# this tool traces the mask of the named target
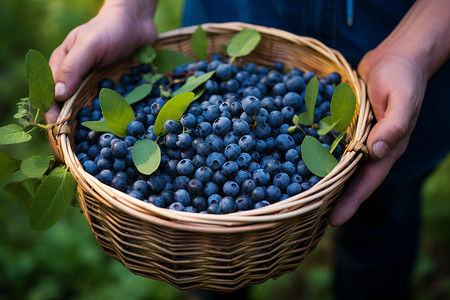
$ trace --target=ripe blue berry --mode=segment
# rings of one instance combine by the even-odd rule
[[[171,133],[175,133],[176,132],[178,127],[177,123],[173,120],[167,120],[164,124],[164,128],[167,132]]]
[[[131,121],[127,126],[127,130],[128,134],[135,137],[139,137],[143,135],[146,131],[144,126],[145,125],[140,122],[135,120],[133,121]]]
[[[253,96],[248,96],[241,100],[243,110],[248,114],[251,115],[256,115],[259,111],[261,108],[261,102],[257,97]]]
[[[217,136],[222,136],[226,133],[229,132],[232,125],[230,119],[228,118],[222,117],[218,117],[214,122],[212,126],[214,134],[219,135]]]
[[[236,206],[238,211],[247,210],[249,210],[253,208],[253,202],[251,197],[247,195],[241,195],[236,198]]]
[[[185,211],[185,206],[180,202],[176,202],[172,203],[169,207],[169,209],[179,211]]]
[[[253,181],[255,182],[257,186],[264,186],[268,184],[270,180],[270,174],[264,169],[258,169],[254,171],[252,177]]]
[[[190,205],[191,201],[190,195],[187,190],[183,189],[177,189],[179,190],[175,191],[174,197],[174,201],[179,202],[185,206],[186,206]]]
[[[189,159],[183,159],[178,162],[176,169],[179,175],[186,176],[190,176],[194,173],[195,167],[195,166],[191,160]]]
[[[232,181],[227,181],[223,186],[223,193],[228,196],[232,196],[234,197],[238,195],[240,190],[239,186],[236,182]]]

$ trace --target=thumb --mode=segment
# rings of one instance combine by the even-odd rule
[[[64,101],[73,95],[84,77],[89,71],[95,63],[95,55],[93,55],[92,46],[82,45],[79,43],[73,46],[70,50],[66,50],[64,44],[57,48],[52,55],[50,62],[52,69],[55,82],[55,101]]]

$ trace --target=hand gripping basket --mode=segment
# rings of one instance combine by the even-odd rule
[[[230,38],[244,27],[256,28],[262,36],[260,44],[245,60],[264,66],[273,66],[276,61],[282,62],[287,68],[298,67],[304,70],[313,71],[319,76],[324,76],[330,72],[336,71],[340,73],[343,81],[350,84],[357,96],[357,113],[347,133],[348,146],[340,162],[333,171],[310,189],[286,200],[259,209],[222,215],[200,214],[174,211],[154,206],[134,198],[102,183],[84,171],[74,153],[73,137],[76,126],[76,114],[81,107],[89,105],[98,92],[98,81],[106,76],[116,81],[138,61],[131,59],[102,70],[91,73],[73,97],[65,103],[57,123],[50,132],[49,139],[54,155],[68,166],[78,183],[77,191],[78,199],[84,215],[104,252],[118,260],[133,273],[166,282],[180,289],[202,289],[220,291],[230,291],[278,277],[297,268],[299,264],[316,246],[326,230],[328,213],[346,181],[367,153],[365,142],[372,118],[364,84],[341,55],[312,38],[301,37],[279,30],[240,23],[225,23],[221,24],[203,24],[203,28],[207,33],[209,54],[221,52],[221,46],[227,44]],[[155,47],[175,50],[192,57],[190,38],[196,27],[187,27],[159,35]]]

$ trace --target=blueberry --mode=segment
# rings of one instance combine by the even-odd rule
[[[253,208],[253,202],[251,197],[247,195],[240,195],[240,196],[236,198],[236,206],[238,211],[247,210],[249,210]]]
[[[197,196],[192,199],[192,206],[198,210],[198,211],[202,211],[206,209],[207,207],[207,201],[205,197],[201,196]]]
[[[253,172],[252,178],[258,187],[259,186],[264,186],[268,184],[270,180],[270,174],[264,169],[258,169]]]
[[[126,163],[125,159],[121,158],[115,158],[113,162],[113,170],[117,172],[122,171],[124,171],[126,168]]]
[[[227,177],[221,172],[223,171],[216,171],[213,175],[213,179],[212,177],[213,182],[220,186],[221,186],[227,181]]]
[[[195,170],[195,172],[194,177],[200,180],[201,182],[206,183],[212,180],[213,172],[209,167],[203,166]]]
[[[193,156],[192,161],[194,163],[195,167],[199,168],[200,167],[205,165],[206,164],[206,160],[205,157],[199,154],[197,154]]]
[[[256,162],[252,161],[254,162],[251,162],[248,166],[247,170],[251,173],[252,173],[256,170],[261,168],[260,164]]]
[[[267,123],[261,123],[257,125],[256,125],[254,130],[256,135],[259,139],[264,139],[268,138],[271,134],[272,133],[272,129],[270,125]]]
[[[306,84],[304,79],[300,76],[291,76],[286,82],[287,91],[300,93],[301,92],[306,88]]]
[[[212,126],[214,134],[219,135],[217,136],[222,136],[226,133],[229,132],[232,125],[230,119],[225,117],[218,117],[214,122]]]
[[[217,66],[215,75],[219,78],[223,80],[228,78],[232,75],[232,71],[230,66],[228,64],[222,63]]]
[[[259,124],[267,121],[269,117],[269,114],[267,110],[263,108],[261,108],[259,112],[258,112],[254,118],[255,122]]]
[[[217,118],[219,117],[221,113],[219,107],[216,105],[209,105],[205,111],[203,113],[204,116],[207,121],[212,122]]]
[[[277,83],[272,87],[273,94],[278,95],[282,96],[287,93],[287,88],[285,84],[281,82]]]
[[[261,98],[262,94],[261,90],[258,87],[254,86],[246,86],[243,92],[243,96],[246,97],[253,97],[259,100],[259,98]],[[259,103],[259,108],[261,107]],[[254,115],[254,114],[249,113],[249,114]],[[245,86],[245,84],[242,85]],[[245,109],[244,110],[245,112]]]
[[[201,181],[195,177],[188,182],[187,188],[190,195],[194,196],[199,195],[201,194],[203,189],[203,185]]]
[[[237,159],[240,155],[241,153],[241,149],[237,144],[233,143],[231,143],[225,147],[224,152],[225,157],[229,159],[229,160],[233,160]]]
[[[248,153],[244,152],[245,153],[241,153],[237,159],[235,160],[239,167],[242,168],[247,168],[250,164],[252,160],[252,158]]]
[[[243,135],[239,140],[238,144],[244,152],[248,152],[252,151],[255,147],[256,145],[256,141],[253,137],[252,135]]]
[[[172,203],[169,207],[169,209],[179,211],[185,211],[185,206],[180,202],[176,202]]]
[[[269,113],[269,117],[268,122],[270,126],[274,128],[278,127],[282,125],[284,121],[284,118],[281,112],[276,110],[277,111],[272,111]]]
[[[300,160],[300,156],[297,150],[293,149],[288,149],[290,150],[287,150],[285,155],[286,161],[288,161],[296,164]]]
[[[135,120],[133,121],[131,121],[127,126],[127,130],[128,134],[135,137],[139,137],[143,135],[146,131],[144,126],[145,125],[140,122]]]
[[[302,190],[305,191],[311,188],[311,184],[307,182],[302,182],[304,183],[301,183]]]
[[[232,131],[228,133],[223,137],[223,141],[225,145],[228,145],[233,143],[237,144],[239,140],[239,136],[238,136]]]
[[[286,192],[289,196],[293,196],[299,194],[301,191],[302,193],[302,188],[301,184],[297,183],[291,183],[287,186],[286,191]]]
[[[91,145],[88,149],[87,153],[88,155],[91,159],[95,159],[96,156],[99,155],[101,149],[100,148],[98,145]]]
[[[183,159],[178,162],[176,169],[179,175],[186,176],[190,176],[194,173],[195,169],[195,166],[193,162],[189,159]]]
[[[211,155],[210,153],[206,159],[206,165],[212,169],[210,170],[217,171],[221,169],[223,164],[226,162],[226,158],[225,157],[222,153],[216,152],[212,152]]]
[[[83,153],[87,153],[89,149],[90,145],[89,146],[89,142],[85,141],[83,142],[82,142],[77,145],[75,153],[78,154]]]
[[[164,124],[164,128],[167,132],[171,133],[175,133],[177,131],[178,127],[177,123],[173,120],[167,120]]]
[[[207,212],[210,214],[219,214],[221,213],[221,209],[219,205],[217,204],[212,204],[207,207]]]
[[[235,201],[234,198],[230,197],[231,196],[226,196],[220,200],[219,205],[222,212],[223,213],[231,213],[236,211],[237,210],[237,206]]]
[[[340,83],[341,81],[341,75],[339,73],[335,72],[331,72],[326,76],[326,80],[328,84],[336,85]]]
[[[283,97],[283,105],[285,106],[289,106],[293,108],[296,111],[300,109],[302,105],[302,98],[299,93],[293,92],[287,92]]]
[[[176,145],[181,149],[185,150],[191,148],[192,144],[192,137],[187,133],[181,133],[183,134],[179,134],[176,139]]]
[[[164,188],[165,186],[165,182],[163,177],[156,174],[152,174],[148,179],[147,182],[148,186],[152,192],[157,193],[161,192]]]
[[[335,88],[333,85],[327,84],[324,89],[323,95],[327,100],[331,100],[332,96],[334,92]]]
[[[274,176],[282,171],[282,165],[279,160],[273,159],[271,160],[270,160],[266,163],[265,168],[270,175],[273,176]]]
[[[164,208],[165,206],[165,202],[163,198],[163,197],[155,195],[150,195],[152,196],[149,196],[147,201],[146,202],[150,203],[158,207]]]
[[[311,173],[307,167],[306,167],[305,163],[301,160],[297,165],[297,174],[298,174],[303,178],[308,178],[311,174]]]
[[[316,76],[317,75],[313,72],[311,71],[307,71],[309,72],[305,72],[303,75],[303,79],[306,80],[304,81],[308,83],[312,78]]]
[[[232,102],[230,106],[230,112],[231,112],[233,116],[239,116],[241,115],[243,111],[242,104],[239,102]]]
[[[222,173],[226,176],[234,176],[234,174],[238,171],[239,167],[237,163],[234,161],[227,161],[222,167]]]
[[[99,170],[111,169],[112,164],[111,160],[101,157],[97,162],[97,166]]]
[[[240,86],[239,82],[235,79],[230,79],[226,81],[226,89],[230,92],[237,92]]]
[[[132,184],[131,189],[134,190],[139,191],[145,197],[147,197],[149,195],[150,191],[150,189],[146,181],[144,180],[137,180]]]
[[[290,176],[291,180],[291,183],[297,183],[301,184],[303,181],[302,177],[298,174],[294,174]]]
[[[266,190],[267,200],[272,203],[277,202],[279,201],[282,193],[281,192],[280,188],[274,185],[269,185]]]
[[[105,184],[110,185],[112,184],[113,176],[112,172],[109,170],[105,169],[101,171],[100,170],[99,176],[99,180]]]
[[[220,204],[218,203],[222,200],[222,196],[218,195],[220,194],[215,193],[213,194],[212,194],[208,197],[207,201],[207,205],[216,204]]]
[[[266,200],[261,200],[263,201],[256,202],[253,207],[253,209],[255,209],[270,205],[270,203]]]
[[[186,212],[197,213],[198,211],[195,207],[191,206],[187,206],[186,208],[185,206],[185,210]]]
[[[171,205],[169,204],[172,203],[174,199],[174,192],[171,190],[165,190],[161,191],[161,192],[159,196],[164,200],[165,206]]]
[[[243,111],[250,115],[256,115],[259,111],[261,108],[261,102],[257,97],[253,96],[248,96],[241,100]]]
[[[253,189],[251,193],[251,197],[254,203],[264,200],[265,200],[266,196],[266,188],[262,186],[257,186],[257,187]]]
[[[238,170],[235,174],[234,180],[240,185],[246,180],[251,178],[251,173],[249,171],[245,170]]]
[[[281,134],[277,136],[275,142],[277,148],[281,151],[286,151],[295,147],[295,142],[293,138],[290,135],[286,134]]]
[[[205,142],[209,143],[211,146],[212,151],[217,152],[221,152],[224,150],[225,146],[225,144],[222,138],[217,135],[213,134],[209,134],[205,139]]]
[[[290,178],[288,174],[281,172],[277,174],[276,174],[273,179],[273,185],[277,186],[282,191],[284,191],[290,183]]]
[[[192,128],[194,127],[196,123],[196,119],[194,115],[190,113],[185,113],[187,114],[183,114],[180,120],[181,124],[185,127],[188,128]]]
[[[289,161],[287,161],[282,164],[282,171],[290,176],[295,174],[296,170],[296,165],[293,163]]]
[[[210,123],[208,122],[201,122],[199,125],[198,123],[197,130],[200,137],[204,138],[209,135],[212,131],[212,127]]]
[[[89,156],[85,153],[81,153],[77,155],[77,158],[82,165],[85,161],[89,160]]]
[[[256,187],[256,183],[251,179],[246,179],[241,185],[241,190],[243,194],[248,194],[248,195],[252,193],[252,192]]]
[[[220,189],[218,185],[216,183],[209,181],[211,182],[208,182],[204,185],[203,192],[206,196],[208,196],[212,194],[219,193]]]
[[[249,123],[241,119],[237,119],[237,120],[233,122],[233,132],[237,134],[239,136],[245,135],[249,133],[250,133],[250,127]]]
[[[223,193],[228,196],[232,196],[234,197],[238,195],[240,190],[239,186],[236,182],[232,181],[227,181],[223,186]]]
[[[308,180],[308,181],[310,184],[312,186],[318,183],[321,179],[321,178],[315,175],[311,176]]]
[[[175,191],[174,198],[174,203],[178,202],[186,206],[190,205],[191,201],[190,195],[187,190],[183,189],[177,189],[179,190]]]
[[[120,141],[115,142],[111,144],[111,149],[112,153],[115,158],[123,158],[125,157],[127,153],[128,147],[124,141],[118,140]]]
[[[112,180],[111,185],[112,187],[118,189],[116,190],[124,191],[127,189],[127,185],[126,176],[121,176],[117,174],[116,175]]]

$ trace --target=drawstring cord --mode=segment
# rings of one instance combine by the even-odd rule
[[[354,5],[353,0],[347,0],[346,3],[346,8],[347,16],[346,20],[348,28],[353,26],[353,19]]]

